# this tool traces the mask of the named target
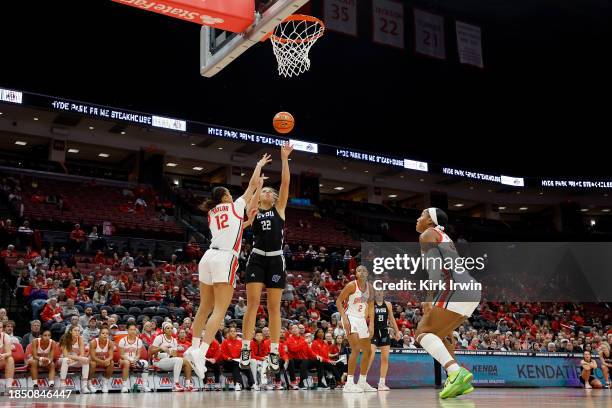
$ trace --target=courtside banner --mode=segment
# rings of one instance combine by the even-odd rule
[[[474,374],[473,385],[480,387],[579,387],[580,363],[581,358],[579,354],[563,353],[550,353],[475,351],[459,351],[455,352],[460,363]],[[422,349],[392,349],[389,358],[389,371],[385,381],[392,388],[407,388],[425,386],[435,386],[435,370],[433,358]],[[368,376],[369,383],[375,383],[378,377],[380,364],[380,355],[378,352]],[[603,381],[602,370],[598,368],[595,373],[596,377]],[[442,383],[446,377],[444,370],[442,370]]]
[[[362,242],[362,263],[368,268],[370,281],[375,290],[384,290],[390,301],[408,302],[413,301],[435,301],[437,306],[445,307],[449,303],[474,302],[568,302],[579,303],[612,301],[612,273],[601,273],[612,270],[612,242],[468,242],[460,239],[457,243],[449,242],[433,243],[423,250],[418,242],[396,243]],[[442,239],[444,232],[440,229],[435,229],[438,239]]]
[[[389,362],[388,373],[386,379],[386,384],[391,388],[433,387],[435,383],[434,359],[424,350],[420,349],[392,349],[389,358]],[[380,372],[380,354],[377,355],[368,372],[368,379],[371,384],[376,384],[378,380]]]

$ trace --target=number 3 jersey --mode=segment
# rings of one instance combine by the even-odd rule
[[[209,210],[208,215],[208,222],[212,237],[210,247],[213,248],[226,251],[232,251],[237,253],[240,251],[242,236],[242,227],[246,203],[244,199],[241,197],[232,203],[222,203]]]
[[[281,250],[283,243],[283,235],[284,221],[279,214],[275,207],[270,208],[272,209],[266,210],[260,209],[253,224],[253,247],[265,252],[272,252]]]

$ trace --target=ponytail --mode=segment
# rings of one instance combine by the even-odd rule
[[[207,200],[205,204],[207,210],[210,210],[222,202],[223,196],[228,192],[227,188],[219,186],[213,188],[210,199]]]

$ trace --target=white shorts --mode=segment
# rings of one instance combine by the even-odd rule
[[[478,306],[480,302],[448,302],[445,308],[446,309],[464,316],[470,317]]]
[[[212,285],[215,283],[228,283],[233,286],[235,282],[235,275],[238,268],[238,259],[233,252],[213,249],[209,249],[200,260],[198,268],[199,272],[199,281],[207,285]]]
[[[347,315],[348,320],[351,327],[351,330],[349,334],[356,333],[358,334],[359,339],[364,339],[370,337],[367,323],[365,318]]]

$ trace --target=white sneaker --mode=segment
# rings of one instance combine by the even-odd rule
[[[259,385],[255,384],[253,386],[253,390],[256,391],[260,391],[261,387]]]
[[[144,392],[148,393],[149,392],[153,392],[153,391],[150,387],[146,386],[142,386],[144,387],[142,388]]]
[[[369,385],[367,382],[362,382],[364,383],[358,383],[357,386],[361,388],[364,392],[377,392],[378,390]]]
[[[103,379],[102,386],[102,393],[108,393],[108,381],[104,380]]]
[[[592,386],[589,384],[591,383],[585,382],[585,389],[592,389]]]
[[[238,383],[236,383],[235,386],[235,391],[241,391],[242,389],[240,384]]]
[[[190,363],[196,373],[196,375],[202,379],[205,379],[205,374],[207,370],[204,352],[201,348],[191,346],[185,351],[184,356]]]
[[[384,384],[380,384],[379,382],[378,387],[378,391],[390,391],[390,388]]]
[[[89,382],[88,386],[90,393],[95,394],[97,391],[97,389],[90,383]]]
[[[343,388],[343,392],[346,393],[363,393],[364,391],[362,388],[353,383],[349,382],[347,382]]]
[[[128,387],[124,385],[121,390],[121,393],[129,393],[129,389]]]
[[[88,384],[82,384],[80,392],[82,394],[90,394],[91,392],[89,388],[88,389]]]

